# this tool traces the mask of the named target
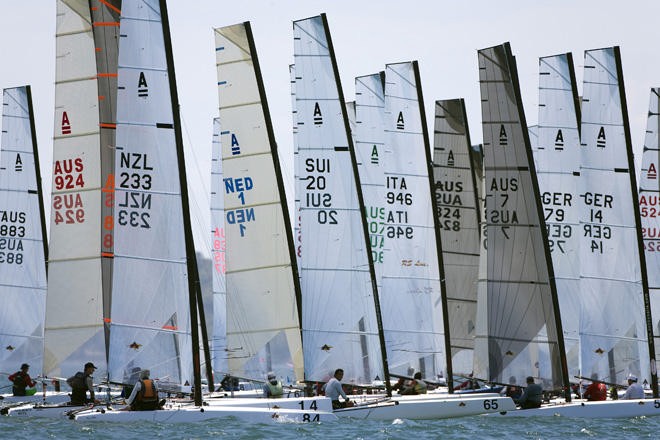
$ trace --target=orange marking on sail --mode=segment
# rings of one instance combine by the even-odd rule
[[[93,25],[97,27],[119,27],[120,23],[118,22],[94,22]]]
[[[113,253],[105,252],[101,252],[101,256],[103,257],[107,257],[112,258],[114,257],[114,254]]]
[[[96,47],[95,50],[97,52],[101,52],[102,50],[102,48]]]
[[[103,318],[104,323],[111,323],[111,318]]]
[[[98,101],[102,101],[105,100],[105,96],[101,95],[100,94],[98,98],[100,100]]]
[[[98,125],[102,128],[116,128],[116,124],[112,123],[101,123]]]
[[[98,7],[91,7],[91,10],[94,11],[98,10]]]
[[[179,328],[175,326],[165,325],[161,328],[163,329],[170,330],[176,330]]]
[[[99,73],[98,72],[97,77],[116,77],[119,75],[116,73]]]
[[[101,3],[105,5],[109,8],[113,10],[118,13],[121,13],[121,10],[109,3],[105,0],[99,0],[100,2]]]

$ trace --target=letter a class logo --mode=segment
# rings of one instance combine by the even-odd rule
[[[66,135],[71,134],[71,125],[66,111],[65,110],[62,114],[61,131],[63,135]]]
[[[235,134],[233,132],[231,135],[231,151],[232,155],[239,155],[241,152],[240,146],[237,138]]]
[[[405,126],[404,119],[402,112],[400,111],[397,118],[396,128],[399,130],[404,130]]]
[[[19,153],[17,153],[15,163],[15,171],[17,172],[21,172],[23,169],[23,165],[21,157]]]
[[[652,180],[656,180],[657,178],[657,171],[656,167],[654,163],[651,163],[647,171],[647,179]]]
[[[137,91],[139,97],[148,97],[148,86],[144,72],[140,72],[139,78],[138,81],[138,87]]]
[[[596,145],[596,146],[601,148],[605,148],[606,144],[606,138],[605,134],[604,127],[601,126],[597,136]]]
[[[508,137],[505,128],[503,124],[501,124],[499,135],[499,145],[502,146],[507,146],[508,144]]]
[[[379,156],[378,152],[377,147],[378,146],[374,145],[373,146],[370,159],[371,163],[377,165],[379,162]]]
[[[315,125],[320,125],[323,123],[321,110],[318,102],[316,102],[314,107],[313,116],[313,120]]]
[[[452,167],[456,166],[455,165],[455,159],[454,155],[453,150],[450,150],[448,156],[447,162],[447,166]]]
[[[558,150],[563,150],[564,148],[564,143],[563,134],[561,129],[559,129],[556,136],[555,141],[555,149]]]

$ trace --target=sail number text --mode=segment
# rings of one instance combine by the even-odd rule
[[[22,239],[26,234],[25,224],[27,217],[26,213],[21,211],[6,211],[0,210],[0,264],[14,264],[21,265],[23,261],[23,251],[24,251]]]
[[[120,158],[120,168],[118,176],[119,181],[118,186],[122,191],[117,196],[117,223],[121,226],[126,226],[136,228],[151,228],[151,223],[152,195],[142,192],[152,189],[152,174],[153,168],[146,153],[126,153],[122,152]]]
[[[306,190],[304,204],[305,208],[317,208],[317,223],[324,224],[334,225],[338,224],[339,215],[337,211],[333,209],[332,198],[332,194],[326,192],[328,181],[331,176],[331,160],[327,158],[316,159],[308,157],[305,161],[305,171],[307,175],[301,179]]]

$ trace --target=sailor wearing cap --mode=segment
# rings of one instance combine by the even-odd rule
[[[88,403],[92,403],[96,404],[100,402],[95,397],[93,385],[93,379],[92,375],[97,368],[92,362],[89,362],[84,365],[84,372],[77,372],[74,376],[67,378],[67,384],[72,388],[71,399],[71,404],[76,405],[84,405]],[[90,394],[90,398],[87,400],[87,390]]]
[[[267,381],[264,385],[263,390],[264,397],[269,398],[281,398],[283,394],[283,388],[282,384],[276,377],[275,373],[271,371],[267,375]]]
[[[644,390],[642,386],[638,383],[638,379],[634,374],[629,374],[627,380],[629,385],[627,390],[622,399],[644,399]]]

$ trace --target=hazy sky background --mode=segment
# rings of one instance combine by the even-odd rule
[[[465,98],[473,144],[482,140],[477,50],[509,41],[516,56],[527,120],[531,126],[537,122],[538,84],[538,57],[566,52],[573,52],[580,94],[585,50],[620,45],[635,158],[640,165],[650,88],[660,86],[660,0],[467,0],[457,1],[435,0],[245,0],[233,2],[225,0],[169,0],[168,5],[190,185],[192,189],[192,210],[198,250],[210,254],[205,240],[209,229],[209,188],[212,118],[218,115],[213,28],[250,20],[252,26],[288,191],[293,187],[291,111],[288,65],[293,62],[292,21],[326,12],[328,19],[346,100],[354,100],[354,77],[383,70],[386,63],[418,60],[430,134],[433,130],[433,104],[436,99]],[[30,84],[32,88],[45,193],[49,195],[51,187],[55,49],[55,0],[2,0],[0,19],[0,88]]]

